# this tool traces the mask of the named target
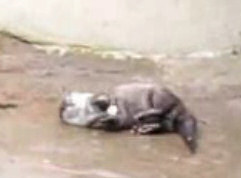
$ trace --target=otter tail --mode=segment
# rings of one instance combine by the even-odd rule
[[[198,146],[197,140],[198,138],[198,133],[197,122],[196,118],[190,115],[186,116],[184,117],[186,118],[181,119],[177,125],[177,131],[181,136],[191,152],[191,153],[195,154]]]

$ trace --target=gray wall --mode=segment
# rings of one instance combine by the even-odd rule
[[[53,41],[59,43],[72,43],[108,48],[128,49],[140,52],[155,53],[161,53],[188,52],[204,50],[218,50],[241,44],[241,0],[0,0],[0,27],[5,30],[11,31],[19,35],[25,36],[30,39],[36,39],[42,41]]]

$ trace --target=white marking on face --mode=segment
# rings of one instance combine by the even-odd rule
[[[116,105],[110,105],[107,110],[107,113],[114,116],[118,114],[117,113],[118,109]]]

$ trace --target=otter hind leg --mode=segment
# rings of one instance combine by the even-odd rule
[[[148,124],[142,125],[137,128],[136,127],[136,132],[139,134],[143,135],[152,134],[160,133],[161,131],[161,125],[156,123],[152,123],[154,124]]]

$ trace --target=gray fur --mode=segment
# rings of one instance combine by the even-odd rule
[[[143,134],[147,134],[161,132],[175,132],[179,133],[187,144],[193,154],[196,150],[197,146],[197,123],[196,119],[186,108],[182,101],[168,89],[159,86],[155,84],[149,83],[132,83],[130,84],[121,85],[115,88],[112,97],[112,104],[116,105],[118,109],[117,115],[119,122],[119,127],[123,129],[129,129],[133,128],[137,133]]]

